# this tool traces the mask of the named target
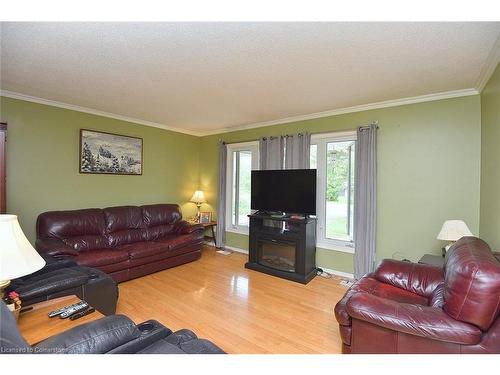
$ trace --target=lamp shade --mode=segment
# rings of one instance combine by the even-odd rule
[[[195,191],[190,201],[194,203],[200,204],[201,203],[205,203],[206,201],[203,191],[199,190]]]
[[[43,267],[46,262],[37,252],[30,243],[24,234],[18,222],[16,215],[0,215],[0,280],[9,280],[28,275],[37,271]]]
[[[444,222],[444,223],[437,237],[438,240],[452,241],[456,241],[465,236],[472,236],[472,234],[467,226],[464,221],[460,220],[448,220]]]

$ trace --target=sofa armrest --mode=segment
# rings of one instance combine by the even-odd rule
[[[122,315],[112,315],[98,320],[77,326],[56,336],[53,336],[41,342],[33,347],[35,353],[57,354],[57,353],[80,354],[101,354],[106,353],[139,337],[141,333],[135,324],[128,318]]]
[[[375,271],[373,276],[379,281],[391,285],[428,298],[432,295],[433,291],[444,281],[444,276],[443,269],[440,267],[401,261],[390,259],[384,259]]]
[[[89,275],[72,268],[64,268],[42,274],[38,276],[27,279],[15,286],[15,291],[19,293],[21,300],[25,303],[33,302],[35,299],[46,296],[53,296],[60,292],[74,289],[86,284],[89,280]]]
[[[480,329],[473,325],[456,320],[447,315],[442,309],[433,307],[400,303],[366,293],[358,293],[350,298],[347,304],[347,310],[349,314],[353,319],[357,319],[391,330],[430,339],[466,345],[473,345],[480,342],[482,333]]]
[[[173,232],[177,234],[190,234],[197,231],[203,231],[204,229],[203,225],[199,224],[191,224],[184,220],[180,220],[174,224]]]
[[[136,338],[125,343],[109,351],[108,354],[132,354],[137,353],[155,343],[156,342],[165,338],[172,334],[172,331],[157,321],[153,320],[149,320],[137,325],[137,327],[141,334]]]
[[[41,253],[49,255],[54,257],[69,256],[78,256],[78,251],[67,245],[57,239],[51,238],[49,239],[36,239],[36,249]]]

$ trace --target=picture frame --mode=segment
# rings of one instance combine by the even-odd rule
[[[103,174],[126,175],[142,175],[143,171],[143,139],[141,138],[87,129],[80,129],[79,156],[79,173],[86,174]]]
[[[207,224],[211,223],[212,219],[212,212],[200,212],[200,218],[199,222],[202,224]]]

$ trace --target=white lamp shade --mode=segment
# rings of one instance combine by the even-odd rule
[[[9,280],[28,275],[37,271],[43,267],[46,262],[37,252],[30,243],[24,234],[18,222],[16,215],[0,215],[0,280]]]
[[[465,236],[473,236],[473,235],[463,220],[448,220],[444,222],[444,223],[437,237],[438,240],[452,241],[456,241]]]
[[[205,203],[206,201],[203,191],[199,190],[197,190],[193,195],[190,201],[198,204],[201,203]]]

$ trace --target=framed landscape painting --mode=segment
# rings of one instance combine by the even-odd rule
[[[142,153],[143,142],[141,138],[126,136],[84,129],[80,129],[80,173],[105,174],[134,175],[142,175],[143,163],[143,151]]]

